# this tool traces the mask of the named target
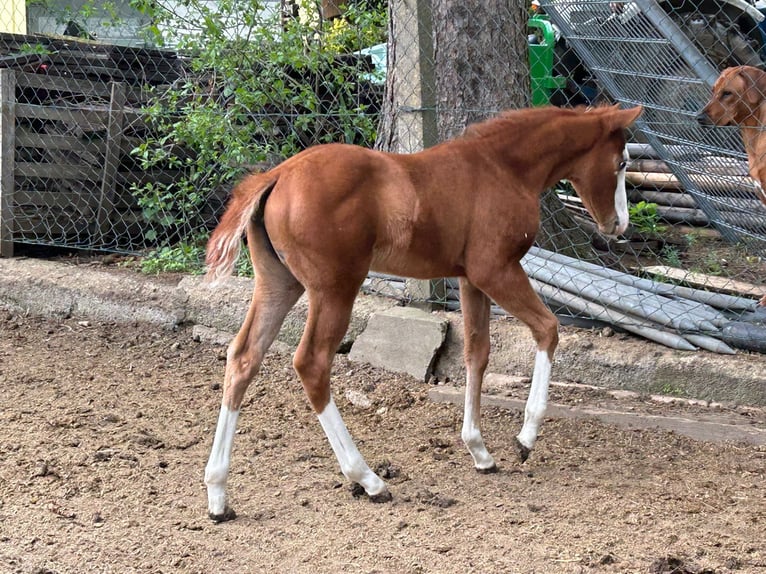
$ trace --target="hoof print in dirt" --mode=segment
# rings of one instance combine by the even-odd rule
[[[529,448],[520,443],[518,439],[515,439],[515,446],[521,462],[522,463],[526,462],[531,452]]]
[[[448,496],[441,494],[432,492],[426,489],[419,491],[416,495],[416,500],[420,503],[441,508],[448,508],[457,504],[457,500]]]
[[[232,509],[230,507],[226,506],[222,514],[217,514],[209,513],[208,515],[211,520],[216,523],[221,523],[233,520],[237,517],[236,512]]]
[[[689,563],[680,558],[673,556],[660,557],[652,563],[650,570],[651,574],[715,574],[714,570],[697,566]]]
[[[351,493],[354,498],[368,497],[371,502],[376,503],[383,503],[390,502],[393,498],[390,492],[387,490],[375,495],[368,495],[362,486],[357,483],[353,483],[350,488]]]
[[[393,465],[390,461],[386,460],[375,466],[374,471],[377,475],[384,479],[388,479],[397,478],[402,474],[401,469],[397,466]]]

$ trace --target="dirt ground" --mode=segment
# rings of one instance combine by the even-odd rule
[[[342,355],[335,362],[334,392],[341,411],[367,460],[385,475],[394,496],[393,503],[377,504],[353,496],[301,391],[288,355],[271,354],[248,395],[234,447],[229,494],[238,519],[214,525],[206,516],[206,495],[202,477],[217,414],[224,363],[224,349],[195,341],[188,329],[172,333],[74,320],[50,321],[0,312],[0,383],[3,393],[0,424],[0,572],[25,574],[104,573],[362,572],[655,573],[766,572],[766,447],[698,442],[663,431],[625,430],[588,420],[546,420],[532,458],[522,466],[516,461],[512,438],[520,427],[520,414],[491,408],[485,410],[484,435],[502,470],[494,475],[477,475],[460,440],[461,411],[453,405],[429,403],[425,383],[349,363]],[[361,407],[346,400],[348,390],[362,392],[372,403]]]

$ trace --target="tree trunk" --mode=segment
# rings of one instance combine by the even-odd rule
[[[388,0],[388,35],[386,84],[376,145],[376,149],[400,153],[413,153],[438,143],[435,114],[433,49],[430,0]]]
[[[525,0],[489,0],[479,3],[471,3],[458,0],[432,0],[434,59],[436,74],[436,98],[438,113],[439,140],[450,139],[460,134],[467,125],[492,117],[500,110],[525,107],[529,104],[529,80],[526,25],[527,16]]]

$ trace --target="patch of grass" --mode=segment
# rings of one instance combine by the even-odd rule
[[[682,267],[681,254],[678,248],[672,245],[665,245],[662,249],[660,253],[660,258],[668,265],[674,267]]]
[[[683,389],[669,382],[665,382],[660,386],[658,390],[659,394],[670,396],[685,396]]]
[[[247,248],[243,248],[235,265],[235,275],[242,277],[252,277],[254,276],[252,263],[251,262],[249,251]]]
[[[692,269],[694,270],[716,276],[720,276],[724,274],[724,264],[719,254],[715,253],[706,253],[702,259],[697,269]]]
[[[172,247],[162,247],[148,253],[140,262],[140,268],[143,273],[150,274],[170,273],[174,272],[181,273],[202,274],[204,270],[204,249],[201,245],[181,243]]]
[[[660,217],[658,212],[658,208],[657,204],[644,201],[641,201],[630,206],[629,211],[630,223],[638,232],[648,235],[658,235],[662,233],[666,230],[665,226],[659,224]]]

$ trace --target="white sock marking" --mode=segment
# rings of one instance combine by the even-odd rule
[[[469,372],[467,375],[463,425],[461,435],[463,441],[474,459],[474,464],[477,469],[487,470],[495,467],[495,461],[487,449],[483,440],[480,429],[480,404],[476,404],[473,397],[473,393],[470,392],[473,375]],[[480,381],[472,381],[479,385]]]
[[[536,440],[539,426],[542,421],[547,405],[549,383],[552,365],[547,352],[539,349],[536,354],[532,382],[525,409],[525,418],[521,431],[517,436],[518,441],[527,448],[532,449]]]
[[[350,481],[359,483],[370,496],[381,494],[387,490],[385,483],[371,470],[358,450],[342,419],[341,415],[332,397],[323,412],[318,415],[319,421],[327,437],[339,463],[343,473]]]
[[[208,493],[208,509],[211,515],[222,515],[225,509],[226,497],[225,490],[229,469],[232,445],[236,427],[239,411],[231,411],[223,404],[220,411],[211,453],[205,471],[205,481]]]

